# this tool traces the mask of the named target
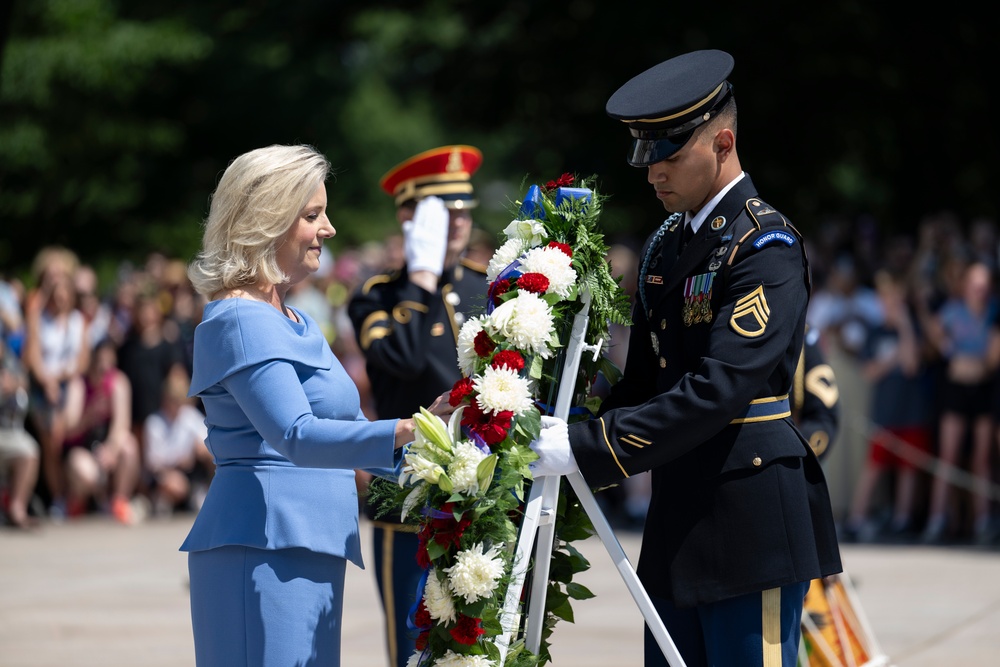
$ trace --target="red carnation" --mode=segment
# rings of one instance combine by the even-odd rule
[[[513,416],[513,411],[504,411],[492,415],[484,413],[477,400],[473,399],[463,412],[461,425],[469,428],[491,446],[498,444],[505,439],[510,428]]]
[[[430,528],[434,534],[433,538],[435,542],[444,547],[451,545],[458,547],[462,536],[466,528],[471,525],[472,519],[464,516],[457,522],[451,513],[453,509],[453,504],[446,502],[441,506],[441,511],[450,514],[445,518],[435,518],[430,520]]]
[[[496,344],[485,331],[481,331],[474,337],[474,349],[479,357],[487,357],[495,350]]]
[[[553,190],[560,187],[568,187],[572,185],[574,181],[574,177],[569,173],[563,173],[559,178],[553,181],[548,181],[545,186],[546,190]]]
[[[415,558],[419,566],[423,569],[428,569],[433,565],[427,550],[427,542],[431,536],[431,529],[429,525],[425,524],[420,530],[418,536],[418,548],[416,551]]]
[[[506,279],[499,279],[493,283],[489,291],[492,295],[492,301],[494,306],[500,305],[502,296],[510,290],[510,280],[505,278]]]
[[[427,646],[429,638],[430,631],[428,630],[420,633],[415,641],[415,646],[416,650],[423,651]]]
[[[432,620],[423,600],[421,600],[414,614],[414,624],[419,628],[429,628],[432,624]]]
[[[460,615],[455,627],[451,628],[449,632],[454,640],[459,643],[465,645],[472,645],[476,643],[479,636],[486,633],[480,626],[481,619]]]
[[[547,290],[549,286],[549,280],[544,274],[538,273],[525,273],[518,278],[516,284],[518,289],[539,294],[544,294]]]
[[[462,378],[455,383],[449,395],[449,403],[452,407],[456,407],[474,390],[473,385],[473,380],[470,378]]]
[[[500,350],[492,359],[491,366],[498,369],[504,366],[515,372],[520,372],[525,367],[525,361],[522,355],[515,350]]]
[[[556,248],[560,250],[570,258],[572,258],[573,254],[572,248],[567,244],[554,241],[548,243],[548,247]]]

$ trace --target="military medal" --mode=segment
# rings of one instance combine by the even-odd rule
[[[682,307],[682,320],[685,326],[691,326],[693,322],[692,303],[691,296],[693,284],[693,277],[689,276],[685,281],[684,294],[684,303]]]
[[[712,321],[711,302],[711,293],[715,272],[688,277],[685,282],[684,293],[684,304],[682,308],[682,319],[686,327],[703,322],[707,323]]]

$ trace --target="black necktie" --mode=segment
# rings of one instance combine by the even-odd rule
[[[680,250],[683,251],[683,250],[693,237],[695,233],[691,224],[686,224],[684,228],[682,234]]]

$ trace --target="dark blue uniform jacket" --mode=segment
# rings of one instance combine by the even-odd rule
[[[596,488],[651,469],[652,493],[637,570],[648,592],[686,607],[840,572],[841,564],[827,485],[817,458],[793,422],[788,397],[803,344],[805,314],[809,296],[809,269],[801,237],[783,216],[760,199],[749,177],[745,176],[727,194],[680,253],[683,220],[647,240],[640,283],[624,376],[602,405],[600,417],[570,425],[570,438],[582,474]]]

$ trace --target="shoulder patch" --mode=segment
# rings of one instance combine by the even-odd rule
[[[753,246],[758,250],[768,245],[777,242],[785,243],[788,247],[794,245],[795,241],[795,237],[790,233],[779,230],[773,230],[765,233],[753,241]]]

